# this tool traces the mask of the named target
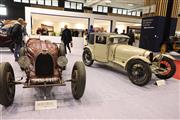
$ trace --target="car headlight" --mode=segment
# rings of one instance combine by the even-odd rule
[[[64,56],[60,56],[57,60],[57,64],[61,67],[63,67],[67,65],[68,61],[66,57]]]

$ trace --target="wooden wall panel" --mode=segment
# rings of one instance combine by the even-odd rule
[[[153,4],[156,4],[156,13],[143,15],[143,17],[154,16],[164,16],[165,17],[167,12],[168,0],[144,0],[145,6],[149,6]],[[178,0],[174,0],[174,2],[172,14],[172,18],[177,18],[178,16],[178,10],[180,6],[178,4]]]

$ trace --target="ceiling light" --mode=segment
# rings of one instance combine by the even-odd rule
[[[131,7],[135,5],[133,4],[128,4],[128,6],[132,6]]]
[[[113,1],[110,0],[104,0],[105,3],[109,4]]]

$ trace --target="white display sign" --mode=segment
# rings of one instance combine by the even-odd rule
[[[35,101],[35,108],[36,112],[38,110],[46,110],[53,109],[57,109],[57,100],[47,100],[45,101]]]
[[[160,86],[158,87],[162,86],[166,85],[166,84],[165,80],[157,80],[156,82],[157,86]]]
[[[6,16],[7,15],[7,11],[6,7],[2,6],[0,6],[0,15]]]

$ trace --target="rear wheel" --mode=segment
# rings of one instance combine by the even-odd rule
[[[161,61],[160,62],[160,69],[158,73],[159,74],[156,74],[157,77],[161,79],[169,79],[170,78],[175,74],[176,70],[176,66],[173,60],[167,57],[163,57]]]
[[[0,66],[0,103],[5,106],[8,106],[12,104],[14,99],[15,93],[15,84],[12,83],[15,81],[14,72],[12,67],[9,63],[5,62],[7,63],[1,63]]]
[[[90,50],[89,49],[85,49],[83,52],[83,56],[81,57],[83,57],[83,61],[86,66],[91,66],[93,64],[94,60],[92,59],[92,55]]]
[[[86,72],[84,64],[81,62],[76,62],[74,65],[72,73],[72,81],[71,86],[73,97],[78,100],[79,99],[83,96],[85,88],[86,82]]]
[[[140,86],[144,86],[145,85],[151,80],[152,74],[151,70],[148,64],[141,60],[132,60],[128,62],[127,66],[127,70],[129,78],[133,84]]]

